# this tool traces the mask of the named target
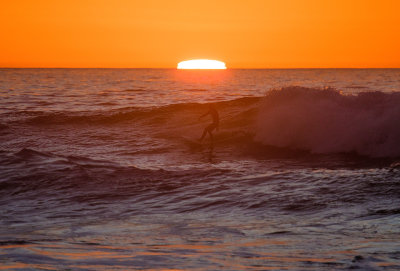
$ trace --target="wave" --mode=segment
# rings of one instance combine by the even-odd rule
[[[131,109],[111,111],[99,112],[78,113],[66,112],[50,112],[52,113],[42,112],[36,113],[35,115],[28,118],[23,122],[33,125],[67,125],[96,124],[94,125],[103,124],[110,124],[144,118],[148,115],[148,109],[144,108],[131,108]]]
[[[159,210],[159,201],[170,202],[169,207],[173,209],[177,206],[182,207],[182,212],[191,210],[194,206],[190,206],[180,202],[186,200],[192,203],[192,197],[187,197],[187,193],[196,193],[206,195],[209,191],[208,183],[212,177],[214,181],[219,181],[226,171],[221,169],[168,171],[161,169],[143,169],[132,166],[123,166],[109,161],[95,160],[78,156],[66,156],[26,148],[16,152],[0,152],[0,169],[2,173],[0,177],[0,201],[9,201],[27,198],[51,202],[56,202],[57,207],[61,207],[65,204],[69,206],[73,203],[83,203],[91,205],[119,203],[126,200],[134,203],[134,211],[148,213],[149,209]],[[204,208],[204,200],[200,196],[195,208]],[[192,186],[201,187],[200,191],[188,188]],[[193,182],[194,178],[203,182]],[[216,186],[215,191],[219,191],[220,186]]]
[[[0,152],[0,168],[2,175],[0,178],[0,197],[16,196],[20,194],[36,194],[40,196],[42,194],[47,197],[62,197],[66,198],[70,195],[72,200],[82,197],[87,197],[93,199],[99,198],[104,199],[118,197],[123,198],[130,193],[134,193],[138,190],[149,189],[154,182],[145,182],[145,180],[159,178],[168,175],[167,171],[142,169],[132,166],[124,167],[110,161],[96,160],[84,157],[76,156],[65,156],[47,152],[39,151],[32,149],[25,148],[15,153],[7,152]],[[47,194],[51,190],[51,195]],[[130,192],[126,191],[130,188]]]
[[[17,152],[0,152],[0,202],[12,202],[26,199],[37,200],[39,205],[44,202],[56,209],[57,216],[62,217],[74,213],[76,217],[84,215],[75,212],[76,203],[85,204],[94,212],[105,212],[104,208],[109,208],[112,213],[115,206],[123,206],[124,212],[121,216],[136,214],[148,214],[154,212],[184,212],[221,210],[225,211],[238,210],[263,213],[267,210],[280,210],[289,213],[321,210],[330,208],[332,202],[344,204],[352,204],[356,202],[367,202],[376,197],[398,198],[399,180],[399,173],[384,169],[362,175],[349,173],[349,179],[328,171],[320,171],[326,178],[321,179],[321,175],[288,169],[281,169],[258,175],[251,171],[245,174],[225,169],[214,168],[177,170],[143,169],[132,166],[123,166],[109,161],[95,160],[78,156],[66,156],[29,149],[23,149]],[[377,213],[369,213],[366,215],[396,215],[399,210],[378,209]],[[43,210],[32,204],[31,212],[42,212]],[[30,220],[32,213],[25,211],[20,214],[28,214]],[[13,212],[14,205],[5,205],[10,207],[9,212]]]
[[[172,119],[176,122],[185,125],[185,119],[197,120],[199,114],[208,109],[208,104],[192,103],[183,103],[154,107],[130,107],[100,111],[86,112],[45,112],[35,111],[29,112],[21,111],[16,122],[21,122],[31,125],[39,126],[56,125],[105,125],[118,124],[137,121],[146,124],[160,124],[165,123],[168,119]],[[246,97],[230,101],[219,102],[215,103],[220,108],[228,111],[233,108],[240,107],[238,111],[240,111],[245,107],[251,105],[260,100],[260,97]]]
[[[398,123],[400,116],[400,93],[364,92],[354,95],[345,95],[333,88],[321,89],[315,89],[300,87],[288,87],[282,89],[269,91],[260,106],[255,135],[255,140],[266,145],[308,151],[314,153],[328,154],[333,153],[353,153],[370,157],[400,157],[400,127]]]
[[[221,121],[221,132],[215,136],[220,137],[225,145],[243,144],[243,137],[237,135],[245,134],[248,145],[258,144],[268,148],[259,148],[259,152],[270,152],[271,148],[295,151],[302,151],[318,154],[330,154],[347,153],[376,158],[385,157],[392,158],[400,157],[400,128],[397,123],[400,118],[400,93],[362,92],[355,95],[346,95],[335,89],[331,88],[319,89],[292,86],[268,91],[264,97],[248,97],[214,103],[220,113]],[[105,125],[134,124],[138,127],[152,129],[147,132],[156,136],[181,135],[192,137],[197,137],[204,127],[206,121],[202,123],[197,122],[198,117],[207,110],[208,104],[192,103],[183,103],[156,107],[133,107],[93,112],[74,113],[70,112],[51,113],[39,112],[27,118],[25,113],[23,122],[34,126],[59,125]],[[234,135],[235,140],[225,140],[225,137],[231,138],[230,134]]]

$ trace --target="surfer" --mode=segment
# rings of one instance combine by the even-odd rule
[[[219,115],[216,109],[215,108],[212,104],[209,105],[209,109],[206,113],[199,117],[199,120],[206,116],[210,114],[212,118],[212,123],[210,124],[205,128],[201,137],[199,140],[201,142],[208,132],[209,135],[212,143],[213,141],[213,137],[212,133],[214,129],[217,129],[218,132],[219,128]]]

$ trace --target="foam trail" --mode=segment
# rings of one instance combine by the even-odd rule
[[[400,157],[400,127],[397,123],[400,119],[400,93],[364,92],[357,95],[345,95],[331,88],[325,89],[315,89],[299,87],[289,87],[268,92],[260,108],[257,122],[256,141],[269,145],[310,151],[314,153],[354,153],[371,157]]]

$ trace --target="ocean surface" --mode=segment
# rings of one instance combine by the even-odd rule
[[[323,69],[198,71],[167,69],[0,69],[0,270],[353,270],[400,270],[400,69]],[[208,109],[210,104],[214,105],[220,115],[220,130],[214,132],[213,142],[208,138],[201,144],[195,143],[211,120],[209,116],[199,119]]]

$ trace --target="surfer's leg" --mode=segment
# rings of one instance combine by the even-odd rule
[[[209,129],[208,130],[209,126],[207,126],[204,130],[202,135],[200,139],[198,140],[201,141],[202,141],[206,135]]]
[[[212,131],[210,128],[208,131],[211,142],[213,142],[213,138]]]
[[[211,142],[213,142],[213,136],[212,132],[215,128],[216,130],[216,125],[213,123],[207,127]]]
[[[202,141],[206,135],[208,133],[212,141],[213,138],[212,133],[212,132],[215,128],[216,127],[214,123],[213,123],[209,125],[205,128],[201,137],[199,140],[200,141]]]

